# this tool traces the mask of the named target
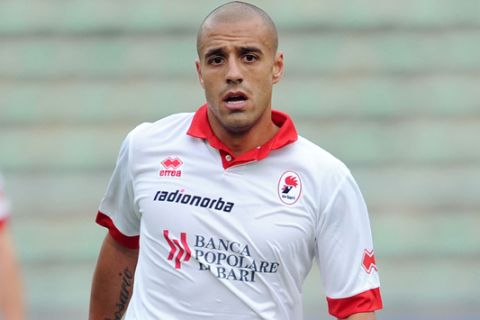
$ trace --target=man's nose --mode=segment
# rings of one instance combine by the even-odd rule
[[[228,67],[226,75],[226,79],[227,83],[241,83],[243,80],[242,72],[241,71],[241,67],[236,59],[229,59],[228,63]]]

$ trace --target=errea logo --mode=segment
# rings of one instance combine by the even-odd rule
[[[283,173],[279,180],[278,185],[278,195],[280,199],[284,204],[291,205],[297,202],[301,195],[302,187],[301,181],[299,175],[292,171],[288,171]]]
[[[165,158],[161,163],[164,168],[164,169],[160,170],[159,175],[162,176],[179,177],[182,175],[182,171],[177,168],[179,168],[183,165],[183,161],[178,157],[172,157],[168,156],[170,157]]]

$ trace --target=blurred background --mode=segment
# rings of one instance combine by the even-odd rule
[[[286,75],[274,92],[274,107],[291,113],[301,134],[333,153],[347,164],[357,179],[369,206],[385,307],[378,319],[480,319],[480,2],[473,0],[311,0],[283,1],[251,1],[269,12],[277,24],[286,61]],[[0,4],[0,165],[13,206],[12,226],[24,278],[29,319],[86,319],[92,273],[105,230],[94,223],[97,208],[113,168],[120,144],[127,132],[143,121],[154,121],[173,112],[193,111],[205,101],[194,70],[196,31],[204,16],[223,1],[119,1],[107,0],[43,1],[3,0]],[[305,319],[330,319],[315,266],[305,284]]]

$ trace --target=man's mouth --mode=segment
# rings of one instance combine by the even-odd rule
[[[232,93],[228,93],[223,100],[229,105],[238,105],[244,103],[249,98],[242,92],[230,92]]]

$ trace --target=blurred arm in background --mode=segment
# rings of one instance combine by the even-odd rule
[[[19,266],[14,253],[12,238],[7,226],[2,226],[0,232],[0,313],[0,318],[7,320],[19,320],[24,319],[22,291],[20,277]]]

